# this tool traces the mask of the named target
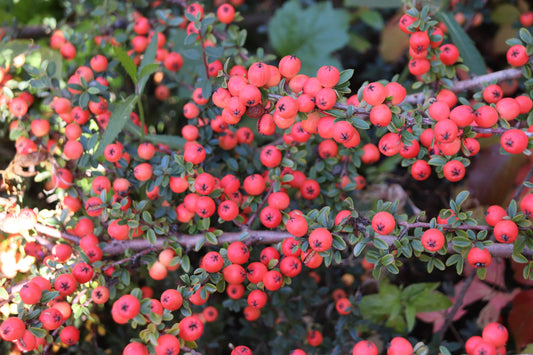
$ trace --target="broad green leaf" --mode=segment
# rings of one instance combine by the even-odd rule
[[[409,332],[413,330],[415,324],[416,318],[416,311],[414,306],[409,304],[405,306],[405,316],[407,323],[407,329]]]
[[[115,47],[115,53],[117,58],[128,74],[134,83],[137,84],[138,80],[137,75],[137,68],[132,58],[125,51],[118,47]]]
[[[361,13],[361,19],[364,23],[373,28],[376,30],[381,30],[384,26],[384,22],[383,18],[379,12],[375,10],[362,10]]]
[[[103,134],[96,152],[94,157],[98,157],[102,155],[106,146],[113,142],[120,132],[123,130],[124,126],[129,119],[131,113],[136,102],[139,97],[132,95],[122,102],[118,104],[113,108],[109,123],[106,129]]]
[[[163,144],[168,145],[170,149],[182,149],[185,143],[185,141],[182,137],[169,135],[145,135],[144,139],[153,143],[159,143]]]
[[[406,299],[411,298],[420,294],[430,292],[436,289],[439,285],[439,283],[418,283],[407,286],[402,292],[402,299]]]
[[[137,77],[139,82],[138,85],[138,94],[142,93],[143,90],[150,75],[157,69],[158,65],[154,63],[156,57],[158,37],[156,32],[155,32],[144,54],[139,67]]]
[[[303,8],[299,1],[292,0],[287,2],[277,11],[268,24],[269,39],[272,45],[281,56],[288,55],[296,55],[302,62],[301,72],[307,74],[314,75],[319,67],[323,65],[333,65],[341,69],[340,63],[329,54],[343,47],[348,43],[349,37],[347,33],[349,25],[350,17],[346,10],[333,8],[330,2],[322,2]]]
[[[410,303],[415,307],[416,313],[425,312],[431,312],[443,310],[451,307],[453,303],[451,301],[447,296],[437,291],[431,292],[425,292],[416,297],[412,298]]]
[[[487,73],[487,69],[483,58],[475,46],[474,42],[471,39],[457,22],[453,15],[454,14],[441,12],[436,15],[437,19],[443,22],[446,26],[453,42],[457,47],[462,58],[463,58],[464,62],[470,69],[473,74],[482,75]]]
[[[349,7],[359,7],[380,8],[400,8],[403,4],[402,0],[344,0],[344,6]]]

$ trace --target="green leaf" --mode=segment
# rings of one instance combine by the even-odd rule
[[[384,26],[384,22],[383,18],[379,12],[375,10],[362,10],[360,14],[361,17],[360,17],[363,22],[376,30],[381,30]]]
[[[47,331],[41,328],[31,327],[29,329],[32,334],[37,337],[43,339],[41,338],[47,337],[45,336],[49,333]]]
[[[465,64],[470,68],[471,72],[477,75],[482,75],[487,73],[487,69],[483,58],[475,46],[474,42],[471,39],[457,22],[451,13],[440,12],[436,14],[436,18],[444,23],[446,26],[453,42],[457,47],[462,58]]]
[[[149,64],[148,64],[141,69],[140,72],[139,77],[140,75],[141,81],[146,76],[148,76],[156,72],[159,67],[159,64],[155,63],[151,63]]]
[[[128,121],[134,105],[139,97],[132,95],[122,102],[118,104],[113,108],[109,123],[106,129],[103,134],[95,155],[95,157],[100,157],[103,153],[106,146],[112,143],[123,129],[127,121]]]
[[[415,323],[416,317],[416,313],[415,308],[413,305],[409,304],[405,307],[405,315],[407,323],[408,332],[410,332],[413,330]]]
[[[460,207],[464,201],[468,198],[469,194],[469,191],[465,190],[463,190],[457,195],[456,200],[455,200],[458,207]]]
[[[420,294],[416,297],[412,298],[411,304],[415,307],[416,313],[425,312],[430,312],[443,310],[449,308],[453,304],[449,298],[445,295],[436,291],[428,292],[430,293],[425,292]]]
[[[158,37],[156,32],[154,32],[151,40],[144,54],[138,69],[138,94],[142,93],[150,75],[157,70],[159,65],[154,63],[156,57]]]
[[[303,8],[300,2],[296,0],[292,0],[285,3],[274,15],[270,20],[268,26],[268,33],[270,41],[275,50],[282,56],[287,55],[296,55],[301,61],[301,72],[313,76],[321,65],[332,65],[341,68],[340,63],[331,56],[332,52],[343,47],[348,43],[349,37],[347,32],[349,27],[350,17],[348,11],[343,9],[334,9],[331,2],[322,2]]]
[[[189,272],[190,268],[190,260],[188,256],[186,255],[185,255],[182,260],[181,267],[185,272]]]
[[[168,145],[170,149],[182,149],[185,143],[185,139],[181,138],[183,137],[168,135],[145,135],[145,140],[154,143],[160,143],[166,145]]]
[[[349,7],[359,7],[380,8],[385,9],[400,8],[403,4],[402,0],[344,0],[344,6]]]
[[[388,246],[386,242],[376,237],[372,239],[374,240],[372,241],[374,246],[379,249],[384,249],[382,250],[388,249]]]
[[[115,47],[115,53],[117,58],[128,74],[134,83],[137,84],[138,80],[137,75],[137,68],[133,60],[125,51],[118,47]]]
[[[337,85],[343,84],[344,83],[348,81],[352,78],[354,73],[354,69],[347,69],[340,72],[340,75],[339,80]]]
[[[57,291],[44,291],[42,294],[40,301],[42,303],[46,303],[59,296],[59,292]]]

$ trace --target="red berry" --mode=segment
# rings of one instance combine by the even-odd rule
[[[492,344],[497,348],[506,345],[508,338],[508,332],[506,327],[501,324],[496,322],[493,322],[486,325],[483,330],[482,335],[483,340]]]
[[[436,228],[432,228],[427,230],[422,234],[421,241],[425,249],[430,252],[435,252],[439,250],[443,247],[445,242],[445,238],[442,232]]]
[[[496,240],[501,243],[512,243],[517,237],[519,232],[518,227],[515,222],[510,220],[502,219],[495,224],[494,229],[494,235]]]
[[[332,236],[330,232],[325,228],[316,228],[310,233],[309,238],[309,244],[310,248],[318,252],[326,251],[331,247],[332,243]]]
[[[386,235],[392,233],[396,225],[394,217],[390,213],[385,211],[377,212],[372,219],[372,226],[375,232],[382,235]]]
[[[467,259],[470,265],[475,268],[482,268],[487,267],[490,265],[491,261],[491,257],[490,253],[487,248],[482,249],[476,248],[478,247],[474,247],[469,250],[467,257]]]
[[[508,63],[513,66],[520,66],[524,65],[528,62],[529,58],[528,54],[527,53],[526,47],[520,44],[518,44],[511,46],[508,50],[506,56]]]
[[[408,340],[402,337],[396,337],[391,340],[391,341],[387,350],[387,355],[412,355],[413,351],[413,347],[412,346]]]
[[[310,345],[314,347],[321,345],[323,340],[323,337],[321,332],[317,330],[312,330],[307,333],[307,340],[309,344]]]
[[[204,327],[203,324],[199,318],[193,315],[194,316],[189,316],[182,319],[179,324],[179,335],[183,340],[188,341],[194,341],[198,339],[202,335]]]
[[[378,355],[378,351],[377,347],[373,342],[365,340],[362,340],[355,344],[352,351],[352,355]]]

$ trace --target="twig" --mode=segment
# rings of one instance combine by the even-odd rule
[[[511,80],[521,78],[522,74],[521,70],[516,68],[511,68],[475,77],[471,79],[459,81],[456,81],[451,89],[454,92],[461,92],[481,87],[487,83],[496,81],[498,83],[507,80]],[[425,99],[425,93],[417,93],[406,96],[404,102],[415,104],[421,104]]]
[[[104,247],[103,251],[105,255],[115,255],[123,253],[127,250],[138,251],[145,250],[146,248],[161,249],[165,243],[170,240],[166,237],[157,239],[155,244],[152,245],[147,239],[138,239],[125,241],[115,242]],[[290,233],[281,231],[250,230],[245,242],[250,245],[253,244],[261,244],[265,245],[278,243],[289,237],[293,237]],[[506,244],[496,243],[486,247],[493,257],[510,257],[513,252],[513,244]],[[205,238],[205,234],[186,235],[180,234],[175,236],[177,243],[186,248],[193,248],[201,239]],[[227,232],[219,236],[217,245],[222,245],[225,243],[230,243],[240,240],[242,236],[243,232]],[[387,235],[378,237],[389,246],[393,246],[396,239],[396,236],[390,236]],[[526,247],[522,252],[525,257],[533,257],[533,251]],[[456,252],[453,247],[453,243],[449,243],[447,252],[451,254]]]
[[[527,174],[520,185],[517,187],[513,196],[512,200],[514,200],[518,202],[518,198],[519,199],[521,194],[525,187],[524,183],[527,182],[529,182],[533,177],[533,164],[532,164]]]
[[[463,304],[463,300],[465,296],[468,289],[476,276],[476,272],[472,271],[470,275],[464,280],[464,282],[451,310],[447,315],[444,323],[439,331],[435,334],[434,341],[438,340],[439,344],[442,340],[446,331],[450,325],[453,320],[453,318],[462,305]]]

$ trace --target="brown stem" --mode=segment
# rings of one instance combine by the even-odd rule
[[[164,243],[168,242],[168,238],[158,238],[153,246],[148,240],[142,239],[138,239],[111,243],[103,249],[104,255],[115,255],[123,253],[129,249],[135,251],[145,250],[146,248],[161,249]],[[290,233],[279,231],[270,231],[250,230],[244,242],[249,245],[254,244],[261,244],[265,245],[274,244],[282,241],[287,238],[292,237]],[[496,243],[486,247],[493,257],[510,257],[513,252],[513,244],[504,244]],[[193,248],[201,239],[205,238],[204,234],[186,235],[182,234],[175,236],[177,243],[186,248]],[[225,243],[231,243],[241,239],[243,232],[227,232],[219,236],[217,245],[222,245]],[[397,237],[387,235],[378,237],[388,245],[392,246]],[[533,251],[526,247],[523,251],[523,255],[527,257],[533,257]],[[456,253],[451,242],[448,246],[448,253]]]
[[[63,239],[68,240],[77,244],[79,244],[80,238],[71,234],[64,232],[62,232],[55,228],[41,224],[36,224],[35,229],[38,233],[57,239]]]
[[[527,182],[529,182],[533,177],[533,163],[527,174],[520,185],[516,188],[515,192],[512,199],[518,202],[518,198],[519,199],[521,194],[525,187],[524,183]]]
[[[471,79],[459,81],[455,82],[451,90],[455,92],[461,92],[473,89],[480,88],[485,84],[493,81],[500,82],[507,80],[519,79],[522,75],[522,70],[515,68],[511,68],[475,77]],[[421,104],[425,99],[425,93],[415,93],[407,96],[404,101],[405,102],[413,104]]]
[[[476,276],[476,272],[472,271],[470,275],[464,280],[464,282],[451,310],[446,316],[445,322],[440,329],[435,335],[438,339],[439,344],[442,340],[455,315],[462,305],[465,296],[468,289]]]

